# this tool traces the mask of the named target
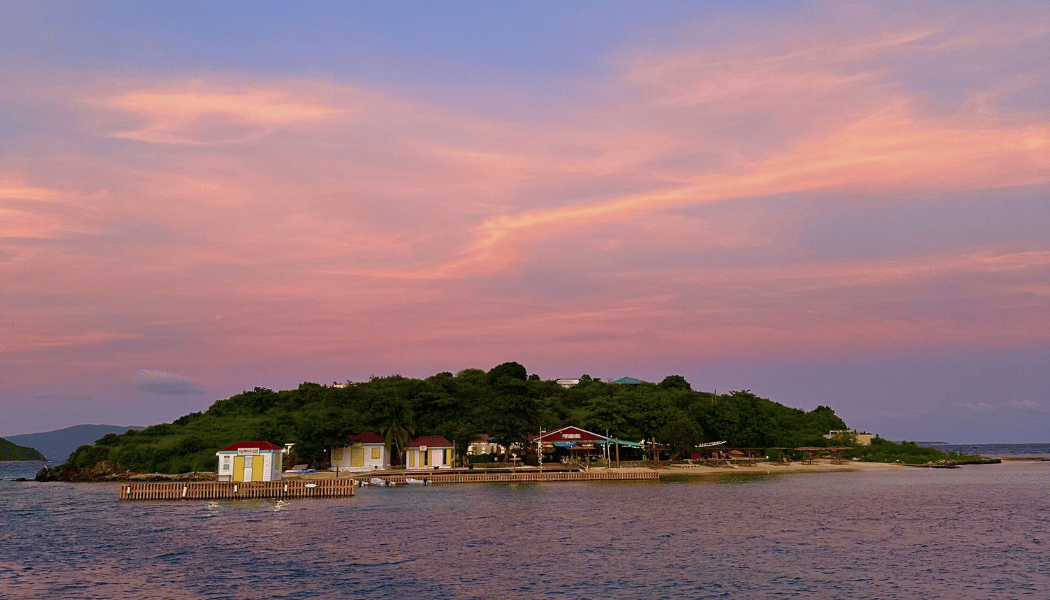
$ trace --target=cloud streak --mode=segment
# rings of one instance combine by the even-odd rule
[[[137,372],[134,379],[135,387],[139,390],[147,393],[159,395],[173,395],[177,396],[188,395],[200,395],[205,392],[192,380],[181,375],[155,370],[144,369]]]

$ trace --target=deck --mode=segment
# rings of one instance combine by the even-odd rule
[[[350,479],[333,479],[329,480],[297,480],[238,482],[173,482],[120,484],[119,500],[208,500],[269,498],[276,499],[349,497],[355,494],[355,482]]]

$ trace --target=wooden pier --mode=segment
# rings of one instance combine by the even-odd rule
[[[351,497],[355,494],[355,480],[345,478],[324,480],[297,480],[238,482],[173,482],[120,484],[119,500],[161,500],[280,499]]]
[[[444,473],[436,472],[413,472],[394,474],[372,474],[359,476],[360,481],[368,481],[375,476],[395,485],[405,483],[405,479],[425,480],[430,484],[481,483],[522,482],[571,482],[594,481],[659,481],[659,473],[655,471],[620,472],[612,471],[553,472],[526,471],[522,472],[503,472],[499,473],[467,472]]]

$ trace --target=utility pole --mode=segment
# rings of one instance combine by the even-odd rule
[[[543,465],[543,444],[542,439],[544,435],[544,431],[542,427],[539,430],[539,436],[537,440],[538,458],[539,472],[542,473]]]

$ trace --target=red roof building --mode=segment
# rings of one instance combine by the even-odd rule
[[[421,447],[453,448],[453,443],[441,436],[420,436],[411,442],[406,448]]]
[[[377,434],[372,432],[362,432],[348,436],[348,440],[350,443],[373,444],[379,443],[380,444],[385,444],[385,439]]]
[[[454,463],[454,444],[442,436],[420,436],[414,440],[406,448],[406,469],[436,469],[451,468]]]
[[[573,426],[569,426],[550,432],[545,433],[541,436],[536,435],[530,438],[530,442],[534,444],[538,441],[549,442],[564,442],[569,443],[574,442],[578,443],[587,442],[603,442],[609,439],[604,436]]]
[[[375,433],[366,431],[347,436],[347,447],[332,449],[331,460],[331,468],[335,470],[358,471],[365,471],[384,470],[390,467],[390,453],[386,446],[386,440],[382,437]]]
[[[283,457],[282,447],[266,441],[242,441],[225,447],[216,453],[219,459],[218,474],[218,481],[273,481],[282,479]]]
[[[542,442],[541,446],[545,454],[577,456],[582,455],[589,455],[599,450],[599,445],[609,442],[607,437],[573,426],[569,426],[550,432],[545,433],[541,436],[537,435],[530,436],[530,446]]]

